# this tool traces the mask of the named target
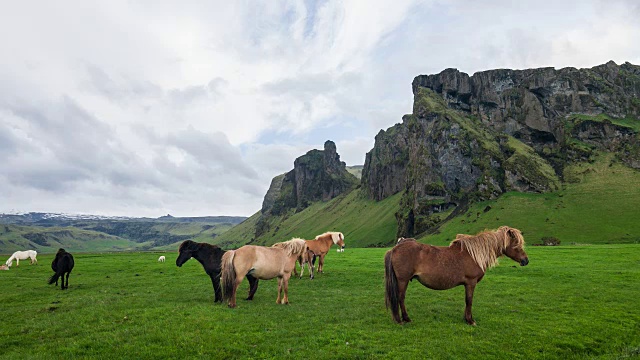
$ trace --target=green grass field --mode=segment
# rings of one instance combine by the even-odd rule
[[[71,276],[69,290],[62,291],[45,282],[51,274],[51,255],[39,255],[39,265],[23,265],[0,273],[0,319],[0,359],[120,358],[346,358],[353,358],[569,359],[616,359],[640,356],[640,286],[640,244],[581,246],[527,247],[531,265],[522,268],[506,258],[495,268],[490,270],[477,288],[474,300],[474,316],[479,326],[471,327],[463,322],[464,291],[462,287],[444,291],[429,290],[414,282],[409,287],[406,303],[413,322],[402,326],[394,324],[384,306],[383,287],[383,257],[386,249],[348,249],[343,253],[329,252],[324,273],[314,279],[291,279],[289,293],[291,305],[275,305],[277,284],[275,280],[262,282],[253,302],[240,301],[237,310],[215,303],[209,279],[195,259],[180,268],[175,267],[176,252],[167,253],[167,263],[157,263],[158,253],[75,254],[76,266]],[[246,294],[246,280],[241,289]]]

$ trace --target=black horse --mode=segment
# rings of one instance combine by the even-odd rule
[[[192,257],[201,263],[205,271],[210,277],[213,285],[215,297],[214,302],[223,302],[220,284],[221,270],[221,259],[225,251],[218,247],[207,243],[198,243],[190,240],[186,240],[179,246],[179,255],[176,260],[176,264],[179,268]],[[248,274],[246,277],[250,285],[248,296],[246,300],[252,300],[257,289],[259,280]]]
[[[54,284],[58,285],[58,279],[61,279],[61,290],[68,288],[68,279],[71,272],[74,266],[74,259],[72,255],[64,250],[65,249],[60,248],[56,254],[51,266],[55,274],[49,279],[48,284]],[[65,278],[64,274],[66,274],[66,286],[65,283]]]

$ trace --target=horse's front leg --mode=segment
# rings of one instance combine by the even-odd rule
[[[473,326],[477,325],[473,318],[472,313],[472,309],[473,295],[476,284],[474,280],[472,283],[465,284],[465,300],[466,304],[465,311],[465,319],[468,324]]]

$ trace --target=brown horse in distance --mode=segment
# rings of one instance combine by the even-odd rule
[[[257,279],[269,280],[278,277],[278,295],[275,303],[288,304],[288,282],[295,265],[296,259],[308,250],[304,240],[296,238],[285,242],[277,243],[270,247],[246,245],[236,250],[227,251],[222,257],[222,275],[221,282],[224,300],[228,300],[228,306],[232,308],[236,307],[236,292],[239,285],[246,276],[250,275]],[[281,301],[281,293],[283,296]]]
[[[314,240],[305,240],[306,243],[309,249],[307,253],[299,257],[298,261],[301,267],[300,278],[302,278],[305,264],[309,264],[311,271],[315,265],[315,258],[319,257],[318,267],[317,271],[323,273],[324,258],[333,244],[337,244],[340,248],[337,250],[343,252],[345,247],[344,236],[341,232],[326,232],[317,236],[316,236]],[[309,278],[313,279],[315,277],[312,270]],[[294,274],[298,274],[294,267]]]
[[[494,231],[485,231],[474,236],[459,234],[453,242],[447,247],[429,245],[420,243],[411,239],[400,239],[397,245],[385,254],[385,300],[387,308],[391,308],[392,316],[395,321],[399,323],[411,321],[407,314],[404,302],[408,283],[415,278],[423,285],[433,290],[445,290],[464,284],[466,298],[465,319],[468,324],[475,325],[472,313],[472,307],[473,295],[476,284],[483,278],[487,269],[495,265],[501,255],[505,255],[524,266],[530,263],[524,249],[524,239],[519,229],[503,226]]]

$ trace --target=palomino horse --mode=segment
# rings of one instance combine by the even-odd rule
[[[28,257],[30,260],[30,264],[37,264],[37,258],[36,260],[37,252],[34,250],[27,250],[25,251],[18,251],[14,252],[10,258],[6,261],[6,265],[10,267],[12,266],[12,263],[15,258],[16,262],[16,266],[19,266],[19,260],[26,260]]]
[[[318,267],[317,271],[321,273],[323,272],[324,258],[334,243],[340,247],[338,250],[343,252],[345,247],[344,236],[341,232],[326,232],[317,236],[316,236],[314,240],[305,240],[306,243],[309,249],[307,253],[298,258],[301,268],[300,278],[302,279],[305,263],[309,264],[310,269],[313,269],[315,262],[315,258],[319,257]],[[314,275],[312,270],[309,278],[313,279]],[[296,272],[294,267],[294,269],[294,275]]]
[[[285,242],[277,243],[270,247],[246,245],[236,250],[227,251],[222,257],[222,286],[224,299],[228,301],[228,306],[232,308],[236,307],[236,291],[244,277],[250,275],[258,279],[268,280],[278,277],[278,295],[275,303],[288,304],[288,283],[297,258],[307,251],[306,242],[301,239],[295,238]],[[284,294],[281,301],[281,293]]]
[[[200,262],[207,274],[210,278],[213,285],[214,293],[214,303],[223,301],[220,283],[221,271],[221,266],[222,256],[226,252],[217,246],[206,243],[198,243],[190,240],[186,240],[179,246],[179,255],[176,261],[176,265],[180,267],[191,258],[193,258]],[[258,280],[247,273],[247,278],[250,284],[249,295],[246,300],[252,300],[258,286]]]
[[[524,238],[518,229],[503,226],[495,231],[485,231],[474,236],[459,234],[449,247],[433,246],[420,243],[411,239],[403,239],[393,248],[385,254],[385,300],[387,308],[391,308],[392,316],[395,321],[399,323],[411,321],[407,314],[404,301],[408,283],[415,278],[423,285],[433,290],[445,290],[464,284],[466,297],[465,319],[468,324],[476,325],[472,315],[472,303],[475,286],[484,277],[486,269],[494,266],[501,255],[505,255],[524,266],[530,263],[524,249]],[[403,313],[400,319],[399,309]]]
[[[68,279],[71,272],[74,266],[74,260],[72,255],[64,250],[65,249],[60,248],[56,254],[51,266],[55,274],[49,279],[48,284],[52,284],[55,283],[57,287],[59,277],[61,280],[61,290],[68,288]],[[65,272],[66,274],[66,286],[65,283]]]

